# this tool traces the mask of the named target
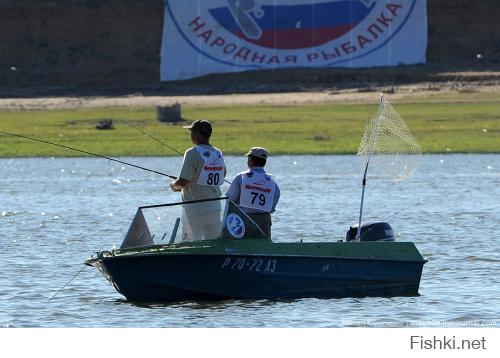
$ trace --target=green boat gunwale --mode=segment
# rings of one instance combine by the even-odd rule
[[[267,257],[302,257],[324,259],[363,260],[391,261],[418,262],[425,263],[429,261],[424,259],[416,248],[413,242],[330,242],[326,243],[316,242],[301,243],[291,242],[274,242],[264,239],[249,239],[245,242],[227,239],[216,239],[195,242],[145,246],[118,250],[95,252],[85,263],[90,264],[99,260],[154,256],[185,255],[234,256]],[[356,247],[356,251],[360,253],[360,246],[364,249],[359,256],[353,256],[344,249]],[[324,254],[325,248],[333,252],[330,256]],[[366,255],[367,251],[377,247],[377,252],[372,252]],[[278,252],[293,249],[293,253]],[[251,252],[257,250],[257,246],[260,253]],[[343,249],[340,254],[337,249]],[[323,254],[318,254],[319,250]],[[387,257],[388,252],[391,257]]]

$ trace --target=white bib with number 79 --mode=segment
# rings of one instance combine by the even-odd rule
[[[197,144],[196,148],[204,162],[204,164],[197,182],[197,184],[205,186],[209,186],[213,187],[220,186],[224,180],[225,162],[222,153],[219,149],[215,148],[213,151],[205,148]]]
[[[247,208],[255,209],[266,212],[271,212],[273,202],[275,193],[275,182],[273,177],[269,174],[251,171],[252,175],[248,177],[247,173],[242,175],[242,179],[240,199],[240,206]]]

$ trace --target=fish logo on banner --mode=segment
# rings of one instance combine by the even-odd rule
[[[334,40],[351,30],[365,18],[373,9],[376,1],[333,1],[322,3],[309,3],[294,5],[263,5],[254,0],[227,0],[228,6],[213,8],[208,10],[214,19],[225,29],[241,39],[265,48],[284,50],[292,50],[317,47]]]
[[[188,0],[171,0],[166,2],[166,14],[163,55],[173,57],[173,48],[169,53],[165,46],[176,41],[167,37],[179,37],[189,49],[202,56],[197,62],[199,72],[215,72],[200,68],[204,63],[215,65],[214,71],[224,72],[257,69],[296,67],[326,67],[348,65],[358,67],[425,62],[426,36],[426,0],[332,0],[328,1],[294,0],[216,0],[210,1]],[[374,53],[387,47],[389,42],[401,32],[405,33],[405,27],[411,27],[406,30],[406,37],[417,37],[420,41],[403,44],[399,53],[385,49],[384,56],[370,58]],[[408,50],[419,44],[412,58],[408,59]],[[391,58],[386,58],[388,50]],[[229,65],[232,69],[223,69]]]

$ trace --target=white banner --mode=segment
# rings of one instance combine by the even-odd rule
[[[161,80],[166,81],[193,78],[212,73],[219,73],[299,67],[315,68],[393,66],[408,64],[425,63],[427,43],[427,21],[426,0],[225,0],[166,0],[161,61]]]

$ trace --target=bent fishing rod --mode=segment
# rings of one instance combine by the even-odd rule
[[[137,130],[142,133],[142,134],[151,138],[159,143],[164,146],[170,149],[178,154],[182,156],[184,156],[184,154],[183,154],[174,148],[150,134],[144,131],[139,128],[132,125],[122,120],[120,120],[121,122],[130,127]],[[223,180],[230,185],[231,185],[231,182],[225,179]]]
[[[0,133],[11,136],[39,142],[41,143],[48,144],[70,150],[89,155],[105,159],[129,166],[146,171],[150,172],[167,177],[174,180],[178,178],[155,170],[154,170],[137,165],[126,162],[110,157],[79,149],[60,144],[51,142],[44,140],[36,138],[8,132],[0,131]]]

